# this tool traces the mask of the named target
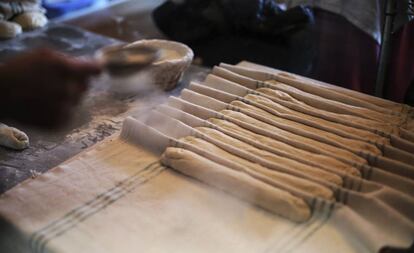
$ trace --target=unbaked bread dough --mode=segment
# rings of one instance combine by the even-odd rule
[[[361,107],[354,106],[331,100],[300,90],[296,88],[280,82],[274,80],[270,80],[266,82],[271,84],[273,88],[283,91],[289,94],[293,97],[306,103],[307,104],[317,108],[333,112],[351,115],[355,115],[360,117],[374,120],[380,122],[388,123],[399,126],[403,123],[403,120],[397,116],[388,114],[385,114],[365,108]]]
[[[232,154],[202,139],[191,136],[186,136],[188,137],[181,138],[180,141],[192,145],[221,157],[225,159],[233,162],[243,166],[246,173],[253,176],[258,173],[275,182],[275,184],[280,184],[289,186],[308,194],[330,200],[333,198],[333,192],[329,189],[323,186],[313,182],[284,173],[269,169],[256,163],[251,162],[247,160]],[[327,178],[327,180],[332,180],[334,183],[337,179],[334,174],[332,178]],[[339,178],[341,184],[341,179]]]
[[[299,172],[308,176],[311,178],[323,179],[321,180],[329,182],[339,185],[342,185],[342,180],[339,176],[316,167],[311,166],[298,162],[294,160],[279,156],[264,150],[261,150],[251,145],[231,137],[223,133],[213,129],[205,127],[197,127],[195,129],[210,137],[224,142],[227,144],[256,156],[269,162],[277,165],[291,171]],[[284,173],[291,173],[282,171]]]
[[[307,220],[311,217],[311,211],[308,205],[300,198],[296,197],[284,190],[278,189],[242,173],[228,168],[202,157],[190,151],[184,149],[169,147],[165,151],[161,157],[162,164],[170,167],[186,175],[190,176],[207,184],[217,188],[269,211],[296,222],[303,222]]]
[[[336,101],[339,101],[346,104],[367,108],[384,113],[410,117],[413,108],[408,105],[395,102],[363,93],[353,90],[344,88],[339,86],[320,82],[315,80],[293,75],[285,72],[281,72],[271,79],[277,79],[282,77],[281,81],[304,91],[323,97]]]
[[[349,174],[360,177],[361,175],[358,169],[355,168],[348,164],[346,164],[331,157],[324,155],[314,153],[301,149],[297,148],[293,146],[277,140],[267,137],[263,135],[257,134],[249,130],[243,128],[233,123],[226,120],[218,119],[214,118],[210,118],[208,121],[230,132],[233,132],[250,140],[258,142],[264,145],[268,151],[273,152],[281,153],[300,162],[325,169],[326,170],[335,170],[342,173]]]
[[[356,154],[362,151],[369,152],[374,155],[381,155],[381,151],[374,145],[361,141],[345,138],[332,133],[327,132],[314,127],[308,126],[304,124],[300,123],[294,121],[281,118],[270,113],[255,106],[249,105],[243,102],[239,101],[234,101],[230,103],[230,104],[242,109],[251,113],[257,114],[266,118],[270,120],[281,126],[287,126],[293,130],[290,131],[304,136],[306,136],[305,133],[312,135],[312,139],[324,143],[337,146],[343,149],[351,151]],[[256,98],[261,99],[257,95]]]
[[[316,108],[308,105],[292,97],[287,93],[269,88],[259,88],[255,90],[269,97],[290,102],[296,105],[301,107],[303,111],[311,115],[314,115],[327,120],[356,128],[363,129],[367,130],[373,133],[377,133],[379,131],[386,135],[393,134],[398,134],[398,127],[385,123],[376,121],[369,119],[363,118],[353,115],[342,114],[328,111]]]
[[[340,160],[341,161],[346,161],[349,163],[358,163],[367,164],[366,160],[348,151],[305,137],[289,132],[266,123],[260,121],[253,118],[242,113],[231,110],[224,110],[220,112],[226,116],[227,116],[243,122],[268,131],[281,136],[296,143],[296,147],[310,151],[317,150],[319,154],[323,154]]]
[[[22,27],[18,24],[13,22],[3,21],[5,20],[0,20],[0,38],[4,39],[8,39],[13,38],[22,33]]]
[[[245,97],[247,100],[252,101],[272,110],[279,115],[284,116],[286,115],[292,119],[296,121],[324,131],[339,135],[339,136],[351,139],[374,143],[387,144],[390,142],[385,138],[366,130],[359,129],[323,119],[324,118],[317,117],[290,109],[286,107],[263,96],[259,95],[248,94]],[[371,145],[375,152],[380,152],[372,145]],[[304,122],[300,121],[304,119]]]
[[[15,128],[7,126],[7,125],[0,123],[0,145],[9,148],[17,150],[22,150],[28,147],[29,145],[29,139],[27,135],[23,132]]]
[[[48,21],[47,17],[42,13],[40,12],[27,12],[20,14],[14,18],[13,17],[13,22],[15,22],[19,24],[23,29],[24,30],[31,30],[42,27],[46,25]]]

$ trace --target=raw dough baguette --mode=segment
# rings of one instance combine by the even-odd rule
[[[399,134],[399,128],[388,124],[351,115],[335,113],[313,107],[306,104],[298,100],[285,92],[276,89],[266,88],[272,85],[261,82],[272,78],[264,72],[263,78],[259,78],[258,76],[253,74],[251,75],[245,73],[244,71],[253,71],[246,68],[241,72],[239,68],[226,64],[221,67],[213,67],[213,73],[207,76],[206,82],[215,87],[216,83],[219,83],[229,92],[234,89],[240,95],[245,95],[249,93],[257,93],[267,97],[278,103],[282,104],[290,109],[310,115],[325,119],[329,121],[336,122],[344,125],[366,130],[376,133],[381,134],[381,136],[390,137],[389,135],[393,133]],[[384,129],[380,130],[380,126],[384,125]]]
[[[317,117],[303,113],[292,110],[263,96],[250,94],[243,97],[249,101],[252,101],[261,105],[268,108],[271,108],[275,113],[289,115],[294,120],[308,125],[319,129],[325,131],[347,138],[368,142],[370,143],[383,145],[384,144],[389,144],[389,140],[385,138],[371,132],[348,126],[330,121]],[[303,123],[302,120],[306,120]]]
[[[290,122],[289,125],[293,128],[291,132],[306,136],[318,141],[322,142],[348,150],[372,162],[375,164],[377,160],[381,164],[380,168],[389,169],[399,166],[398,163],[394,163],[394,165],[388,166],[381,160],[387,159],[394,160],[409,165],[413,164],[413,156],[405,152],[405,151],[390,147],[388,150],[392,152],[383,153],[379,148],[372,144],[357,140],[348,139],[318,129],[294,122]],[[277,122],[273,124],[279,128],[283,124],[288,124],[289,122],[282,119],[266,111],[251,105],[238,101],[233,101],[231,104],[251,113],[255,113],[273,121],[268,123]],[[388,149],[385,145],[379,145],[384,150]]]
[[[306,82],[301,78],[297,78],[292,75],[288,73],[280,73],[276,75],[272,79],[289,85],[305,92],[309,93],[328,99],[350,105],[370,109],[384,114],[397,115],[401,115],[402,111],[397,112],[387,108],[380,106],[374,104],[360,99],[349,96],[345,94],[330,90],[323,86],[311,85],[312,82]]]
[[[303,91],[295,88],[286,84],[273,80],[269,80],[264,83],[270,84],[272,88],[283,91],[300,100],[311,106],[321,109],[329,111],[334,112],[345,114],[354,115],[365,118],[374,120],[380,122],[390,123],[398,126],[402,125],[406,121],[395,115],[385,114],[365,108],[349,105],[339,102],[331,100],[309,93]]]
[[[309,219],[311,215],[311,210],[304,200],[294,196],[287,192],[271,186],[240,172],[228,168],[213,162],[194,153],[183,149],[168,147],[161,157],[161,162],[165,165],[170,167],[184,174],[197,179],[207,184],[218,188],[224,191],[269,211],[296,222],[303,222]]]
[[[261,150],[251,145],[236,139],[214,129],[205,127],[197,127],[195,129],[212,138],[223,142],[234,147],[249,153],[276,165],[286,169],[287,171],[279,171],[281,172],[291,174],[288,172],[290,170],[301,173],[307,175],[311,178],[316,178],[339,185],[342,185],[342,179],[334,173],[327,171],[323,170],[319,168],[307,165],[294,160],[279,156],[264,150]]]
[[[387,123],[379,122],[369,119],[364,118],[357,116],[337,113],[315,108],[304,103],[292,97],[287,93],[269,88],[257,88],[256,92],[260,93],[271,99],[275,100],[275,102],[282,100],[289,102],[295,106],[296,108],[300,107],[301,112],[331,121],[352,127],[369,131],[373,133],[379,133],[384,136],[388,136],[392,134],[396,134],[399,135],[398,127],[391,125]]]
[[[397,114],[407,114],[413,107],[376,97],[349,89],[326,83],[305,77],[289,73],[275,69],[261,66],[249,63],[237,66],[221,63],[219,67],[214,68],[213,73],[219,73],[225,76],[229,76],[228,72],[232,73],[231,78],[234,74],[254,80],[264,81],[269,79],[278,80],[291,85],[297,88],[308,88],[311,93],[317,94],[315,90],[323,90],[326,92],[332,92],[336,98],[331,97],[332,100],[341,101],[348,104],[364,107],[361,103],[368,104],[372,104],[377,106],[376,109],[381,108],[394,111]],[[340,94],[354,100],[357,99],[360,103],[356,105],[355,101],[343,100],[336,94]],[[319,95],[323,95],[321,92]]]
[[[291,133],[297,134],[298,136],[307,137],[317,142],[319,141],[319,147],[321,143],[337,149],[336,153],[340,150],[347,151],[351,154],[357,157],[363,158],[369,165],[377,167],[390,172],[399,174],[403,171],[406,170],[410,171],[414,170],[413,166],[402,162],[378,155],[372,154],[372,152],[367,152],[362,149],[358,150],[352,149],[347,147],[344,143],[336,142],[331,140],[325,136],[320,136],[309,131],[300,131],[300,129],[295,129],[288,126],[283,126],[279,124],[272,119],[268,120],[274,115],[267,115],[267,112],[264,112],[262,116],[255,112],[258,108],[244,104],[245,107],[255,108],[249,114],[256,118],[262,120],[256,125],[260,125],[267,124],[263,122],[268,122],[268,125],[275,126],[276,129],[281,128],[285,129]],[[354,166],[357,161],[354,157],[353,159],[348,159],[348,163]],[[335,153],[331,155],[338,159],[342,160],[345,157],[340,157]],[[240,110],[241,106],[238,104],[239,106],[233,108],[229,107],[233,110]],[[296,144],[299,146],[303,146],[303,141]],[[236,102],[242,104],[242,102],[235,101],[231,103],[236,105]],[[243,112],[249,113],[247,109],[243,108]]]
[[[220,128],[241,136],[252,141],[251,144],[255,143],[260,143],[262,147],[265,147],[267,151],[274,152],[278,154],[282,153],[288,157],[296,160],[303,163],[322,168],[329,171],[335,171],[360,177],[361,175],[358,169],[355,168],[348,164],[346,164],[331,157],[306,151],[273,139],[263,135],[257,134],[249,130],[243,128],[231,122],[220,119],[212,118],[207,120]]]
[[[323,154],[351,164],[356,163],[367,164],[366,160],[348,151],[305,137],[295,134],[289,132],[268,124],[255,119],[242,113],[231,110],[223,110],[219,112],[224,115],[237,120],[254,126],[265,130],[270,132],[274,135],[279,135],[284,138],[292,142],[296,147],[307,150],[311,152],[317,151],[319,154]]]
[[[366,119],[355,116],[342,114],[332,113],[308,106],[299,101],[291,102],[292,98],[287,98],[285,102],[283,99],[289,95],[279,91],[267,88],[260,88],[254,93],[265,97],[277,103],[282,104],[291,109],[326,120],[370,132],[372,134],[376,136],[383,136],[379,143],[384,142],[384,147],[377,145],[381,150],[386,149],[387,144],[409,153],[414,153],[414,142],[410,142],[410,134],[407,130],[399,128],[395,126]]]
[[[240,157],[234,155],[202,139],[191,136],[187,136],[178,140],[182,142],[197,147],[213,154],[227,160],[231,161],[240,165],[243,167],[246,173],[254,177],[257,174],[262,175],[271,180],[276,182],[276,185],[280,184],[285,185],[292,187],[298,190],[309,194],[315,196],[330,200],[333,199],[333,192],[329,189],[319,184],[312,182],[311,181],[269,169],[260,165],[249,161]],[[339,180],[341,184],[341,178],[331,173],[332,177],[324,177],[329,182],[336,182]]]
[[[352,105],[368,108],[381,112],[389,113],[390,110],[393,114],[402,115],[408,115],[413,109],[412,107],[407,105],[380,98],[360,92],[330,84],[325,83],[304,77],[299,76],[284,72],[280,72],[272,79],[278,79],[282,78],[281,81],[297,88],[313,94]]]
[[[260,115],[267,119],[272,120],[278,127],[283,125],[288,126],[292,129],[291,132],[305,136],[309,137],[317,141],[332,145],[337,146],[341,148],[352,152],[358,154],[362,151],[368,152],[374,155],[381,155],[381,151],[374,145],[362,141],[354,140],[346,138],[309,126],[293,121],[284,119],[274,115],[255,106],[249,105],[243,102],[239,101],[234,101],[229,104],[237,107],[249,112]]]

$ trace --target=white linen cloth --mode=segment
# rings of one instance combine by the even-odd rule
[[[361,162],[341,161],[337,164],[348,164],[350,170],[358,169],[362,177],[321,166],[316,166],[342,178],[342,185],[337,185],[322,179],[313,179],[314,182],[330,189],[335,193],[335,201],[318,198],[288,184],[277,182],[273,185],[305,200],[312,210],[312,216],[308,221],[298,224],[262,209],[163,166],[158,163],[159,155],[168,147],[177,147],[189,150],[231,169],[238,168],[239,164],[180,140],[189,135],[205,140],[233,154],[266,167],[289,170],[237,147],[227,145],[223,140],[210,137],[198,130],[205,127],[217,130],[234,138],[242,137],[236,132],[232,134],[211,118],[231,122],[255,134],[265,136],[314,154],[320,153],[320,149],[299,143],[293,140],[223,114],[219,111],[223,110],[222,104],[214,103],[209,106],[214,111],[178,98],[170,98],[167,105],[158,107],[155,112],[138,120],[130,118],[125,120],[120,137],[115,136],[42,175],[18,185],[0,197],[0,215],[14,226],[16,230],[1,230],[0,252],[11,252],[18,241],[32,252],[235,252],[328,252],[351,253],[378,252],[383,246],[410,247],[414,238],[414,214],[413,181],[395,174],[369,167],[360,156],[349,155]],[[280,152],[270,147],[267,151],[292,160],[288,147]],[[248,137],[239,139],[256,148],[263,147],[255,140]],[[182,97],[191,100],[190,91],[185,91]],[[297,172],[291,172],[296,176],[302,176]]]

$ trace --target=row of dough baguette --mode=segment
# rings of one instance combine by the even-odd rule
[[[185,124],[178,120],[162,115],[170,113],[161,110],[161,112],[152,112],[152,116],[147,119],[147,124],[172,137],[180,140],[179,145],[187,144],[187,146],[196,147],[201,150],[212,159],[216,161],[225,159],[227,164],[232,164],[231,167],[236,163],[246,169],[255,171],[269,178],[277,178],[279,172],[292,175],[298,178],[303,178],[327,186],[335,187],[343,183],[341,177],[332,172],[298,162],[292,159],[276,155],[267,151],[261,150],[249,144],[227,135],[215,129],[201,126],[193,127]],[[316,196],[328,199],[332,199],[332,192],[327,193],[311,189],[317,185],[307,186],[303,184],[305,188],[311,192]],[[295,186],[293,182],[286,179],[285,181]],[[171,126],[175,130],[169,130]],[[265,157],[260,156],[265,154]]]
[[[226,64],[220,64],[221,67],[231,70],[233,72],[264,82],[274,82],[281,85],[282,89],[298,91],[310,100],[315,100],[315,107],[320,106],[327,105],[341,111],[346,111],[346,114],[355,114],[362,117],[371,118],[380,121],[384,120],[384,116],[388,119],[398,119],[394,124],[408,123],[413,117],[413,108],[409,106],[378,98],[332,85],[324,85],[306,78],[302,78],[291,74],[281,72],[274,74],[265,71],[261,71],[237,66],[233,66]]]
[[[231,169],[204,157],[196,152],[191,151],[185,148],[168,147],[162,155],[161,160],[164,165],[171,167],[182,173],[235,196],[269,211],[296,222],[302,222],[306,221],[311,217],[312,211],[305,198],[298,197],[284,190],[274,187],[269,184],[236,170]],[[383,203],[376,201],[371,197],[350,194],[351,199],[348,206],[362,218],[352,225],[359,226],[361,224],[377,226],[380,225],[380,231],[390,229],[400,236],[413,233],[413,223],[405,217],[413,217],[407,210],[412,209],[412,204],[406,203],[404,208],[401,208],[399,212]],[[333,202],[329,203],[322,201],[323,204],[319,205],[320,201],[316,200],[312,203],[312,206],[327,206],[331,210],[345,207],[344,206]],[[348,209],[343,210],[352,216],[353,212]],[[349,220],[355,222],[354,218]],[[371,210],[375,210],[374,214]]]
[[[249,62],[243,62],[236,66],[224,63],[220,63],[220,67],[231,68],[238,68],[242,71],[248,71],[250,76],[262,81],[274,79],[319,96],[338,101],[343,103],[366,108],[381,112],[385,112],[395,114],[410,115],[414,112],[412,107],[407,105],[395,102],[363,93],[349,89],[323,82],[313,79],[280,70],[259,65]]]
[[[227,69],[216,67],[213,70],[212,74],[236,83],[243,86],[249,90],[250,92],[254,90],[272,100],[293,110],[318,117],[333,122],[341,123],[340,124],[370,131],[388,138],[392,135],[399,136],[412,142],[414,141],[414,137],[411,131],[408,131],[395,125],[395,122],[389,122],[382,120],[378,121],[367,118],[363,115],[354,115],[353,113],[345,112],[341,113],[334,105],[339,103],[340,106],[350,106],[350,109],[358,108],[358,106],[343,104],[336,101],[327,101],[333,103],[333,105],[328,103],[326,106],[321,109],[317,105],[320,100],[324,101],[328,99],[314,95],[315,101],[308,101],[301,96],[297,95],[297,92],[301,93],[307,93],[300,90],[287,92],[278,88],[270,82],[264,82],[256,79],[252,79],[251,76],[254,76],[254,71],[227,65],[225,65]],[[412,121],[412,112],[408,115],[406,115],[407,121]],[[405,105],[400,105],[404,108],[410,107]],[[324,88],[319,86],[319,90]],[[313,87],[310,83],[308,86]],[[264,75],[266,73],[260,73]]]
[[[171,167],[183,173],[214,186],[268,210],[297,222],[301,222],[309,219],[311,212],[310,206],[316,195],[331,200],[333,196],[329,189],[316,183],[273,170],[266,169],[262,166],[240,158],[235,161],[235,156],[225,151],[219,147],[207,141],[208,137],[199,131],[191,128],[176,120],[170,119],[167,126],[160,121],[160,117],[152,117],[157,113],[153,113],[144,126],[135,131],[130,131],[137,136],[131,137],[123,130],[124,139],[131,140],[139,140],[139,144],[151,148],[152,144],[156,151],[163,147],[169,146],[164,153],[161,160],[163,164]],[[162,134],[155,135],[144,129],[158,129]],[[178,139],[171,139],[173,137],[185,136]],[[220,174],[220,180],[214,177]],[[163,137],[164,132],[169,137]],[[192,136],[197,134],[199,137]]]
[[[185,119],[185,123],[193,127],[198,126],[205,126],[219,130],[228,135],[248,143],[263,150],[271,152],[277,155],[286,157],[297,161],[306,164],[332,172],[342,176],[347,175],[359,176],[360,173],[364,174],[364,178],[380,183],[391,186],[404,192],[409,193],[413,190],[412,185],[412,180],[381,170],[362,164],[351,161],[341,161],[334,158],[334,153],[328,151],[323,154],[322,149],[296,141],[283,135],[274,134],[272,126],[257,120],[238,112],[228,111],[230,116],[225,115],[191,103],[180,98],[170,97],[168,105],[179,109],[189,114],[190,118],[195,116],[208,121],[200,121],[195,124],[188,119]],[[174,116],[174,112],[168,111],[166,115]],[[353,180],[349,182],[352,185],[359,185]],[[261,140],[263,144],[254,140]],[[330,147],[335,151],[336,147]],[[355,173],[356,169],[360,172]],[[183,120],[181,116],[179,118]],[[239,130],[244,129],[244,131]]]
[[[255,123],[251,122],[253,124],[262,124],[272,125],[273,127],[272,131],[283,131],[283,134],[296,141],[301,145],[313,146],[318,149],[319,148],[326,152],[330,152],[332,156],[343,161],[349,161],[352,163],[358,162],[359,163],[366,164],[368,159],[371,165],[378,166],[384,169],[394,172],[405,171],[413,177],[414,177],[414,168],[411,166],[401,162],[377,155],[374,155],[363,150],[354,153],[349,148],[348,150],[344,149],[345,145],[338,145],[338,142],[330,139],[322,135],[317,135],[310,131],[306,131],[300,125],[294,126],[277,122],[271,118],[259,114],[236,106],[227,104],[212,97],[208,96],[189,90],[183,90],[181,94],[182,98],[192,103],[218,111],[229,109],[236,112],[240,111],[244,115],[248,115],[251,119],[255,119]],[[198,85],[191,84],[190,88],[194,89]],[[215,94],[225,95],[225,93],[216,91]],[[344,140],[347,142],[357,142],[354,140]]]
[[[294,110],[284,105],[285,100],[280,100],[277,98],[281,96],[290,100],[289,95],[269,88],[261,88],[257,89],[258,92],[252,90],[230,81],[224,79],[214,75],[210,74],[204,83],[207,86],[216,89],[220,89],[225,92],[230,92],[238,91],[238,96],[244,96],[244,99],[237,98],[238,100],[247,102],[252,101],[260,105],[264,108],[273,112],[277,112],[278,116],[297,121],[338,135],[342,137],[368,142],[374,144],[383,149],[382,144],[389,144],[389,139],[364,129],[360,129],[325,119],[311,114],[315,109],[310,107],[304,112],[302,112],[296,108]],[[352,116],[354,118],[359,119],[359,118]],[[298,102],[303,104],[305,106],[303,102]]]
[[[375,145],[371,143],[339,136],[322,130],[295,122],[295,124],[290,124],[294,127],[296,127],[304,130],[304,132],[311,132],[319,137],[323,137],[324,139],[320,138],[322,142],[336,146],[342,148],[360,156],[366,158],[372,155],[375,156],[382,156],[405,163],[408,165],[414,166],[414,156],[406,151],[395,148],[388,145],[381,145],[382,151]],[[237,101],[231,102],[231,104],[250,112],[255,113],[264,117],[271,119],[276,122],[286,123],[278,117],[259,108]]]
[[[390,144],[409,153],[414,153],[414,143],[400,138],[387,132],[398,131],[398,128],[386,123],[381,123],[355,116],[329,112],[314,108],[293,98],[288,94],[278,90],[270,88],[259,88],[255,90],[245,87],[239,84],[212,74],[210,74],[207,78],[204,84],[215,89],[221,90],[226,92],[235,93],[240,96],[244,96],[249,101],[256,99],[261,106],[265,108],[270,106],[272,110],[278,112],[279,116],[291,119],[338,135],[344,137],[368,142],[374,144],[382,150],[386,149]],[[213,72],[248,86],[256,85],[255,81],[220,68],[215,68]],[[401,129],[399,133],[409,133],[408,131]],[[406,137],[410,134],[402,134]],[[378,129],[383,129],[383,131],[378,131]],[[396,142],[395,140],[401,139]],[[397,144],[404,143],[401,145]]]
[[[198,83],[191,83],[190,89],[199,93],[204,94],[213,98],[218,98],[223,102],[228,103],[239,109],[235,110],[243,110],[246,112],[254,113],[273,120],[278,126],[282,127],[289,126],[289,128],[294,128],[298,131],[304,130],[302,133],[303,136],[306,132],[311,132],[317,135],[326,137],[326,142],[331,142],[336,144],[334,145],[339,145],[343,144],[343,149],[349,149],[354,152],[358,152],[358,150],[366,150],[374,154],[380,154],[381,152],[374,144],[366,143],[361,137],[358,141],[358,138],[351,139],[344,133],[345,136],[327,131],[322,128],[326,128],[326,122],[316,122],[316,124],[305,122],[301,122],[305,117],[297,117],[287,113],[278,111],[281,107],[280,105],[259,95],[248,95],[243,98],[212,88],[197,84]],[[331,129],[337,129],[338,126],[332,126]],[[182,94],[185,96],[188,94]]]
[[[252,95],[246,88],[234,83],[222,79],[213,75],[209,75],[206,80],[205,85],[209,86],[201,89],[195,85],[193,89],[204,94],[216,97],[218,96],[211,91],[206,91],[210,86],[214,89],[219,88],[226,91],[237,91],[242,95],[248,93],[243,100],[239,97],[232,95],[238,100],[230,103],[239,107],[244,106],[245,108],[254,108],[246,103],[254,104],[256,112],[267,115],[274,114],[273,119],[286,122],[292,125],[291,121],[295,121],[297,126],[306,131],[319,132],[318,136],[325,135],[334,134],[322,139],[323,142],[337,144],[338,138],[343,144],[342,148],[348,149],[366,158],[373,160],[378,160],[367,153],[376,154],[381,154],[385,157],[405,163],[409,165],[414,165],[414,156],[412,155],[414,148],[414,143],[402,140],[396,143],[403,143],[403,145],[398,145],[394,147],[388,144],[390,140],[394,140],[399,138],[385,138],[371,132],[335,123],[333,124],[326,120],[316,117],[288,109],[279,103],[272,101],[260,93]],[[387,161],[384,163],[392,164],[392,161]],[[323,134],[323,130],[330,133]],[[304,118],[311,119],[303,121]],[[346,140],[351,138],[351,142]],[[338,114],[339,119],[342,115]],[[244,99],[249,96],[250,99]],[[228,101],[230,96],[226,98]],[[399,166],[398,162],[395,166]],[[288,116],[294,116],[293,118]]]
[[[288,161],[282,157],[277,157],[269,153],[269,167],[277,167],[272,169],[250,161],[228,152],[204,139],[216,139],[236,146],[236,149],[240,147],[247,147],[255,153],[254,149],[247,144],[227,136],[220,132],[211,128],[198,127],[194,130],[200,132],[199,137],[191,136],[182,137],[170,145],[163,154],[161,161],[164,165],[171,167],[181,172],[239,197],[270,211],[297,222],[302,222],[308,220],[311,214],[310,204],[315,197],[333,201],[333,193],[329,188],[317,183],[286,173],[281,172],[275,169],[295,161]],[[321,171],[310,171],[314,178],[322,177],[326,180],[341,183],[340,177]],[[175,123],[175,127],[181,127]]]
[[[192,146],[198,148],[200,153],[214,163],[209,166],[216,166],[215,162],[218,160],[221,168],[231,169],[243,172],[248,175],[261,181],[276,187],[278,193],[281,189],[293,192],[304,191],[313,196],[320,197],[330,200],[332,197],[332,192],[328,188],[281,173],[274,171],[255,163],[253,163],[229,153],[217,146],[203,139],[193,136],[189,136],[180,139],[181,144],[173,144],[177,146],[187,149]],[[234,194],[273,212],[296,221],[303,221],[307,219],[305,214],[303,205],[294,205],[291,203],[296,203],[290,195],[285,196],[285,201],[289,202],[288,206],[282,208],[270,209],[271,203],[262,202],[263,198],[256,199],[249,194],[245,192],[244,181],[241,179],[239,187],[234,187],[234,185],[225,183],[228,176],[225,170],[221,172],[224,173],[222,180],[217,181],[208,176],[203,177],[204,173],[214,173],[216,167],[210,172],[210,167],[206,168],[207,171],[201,173],[198,165],[196,169],[190,169],[197,164],[191,162],[190,155],[184,156],[188,158],[186,166],[181,163],[175,163],[171,160],[178,160],[182,161],[184,155],[176,155],[174,159],[169,158],[168,152],[166,152],[163,157],[164,164],[172,167],[186,174],[199,179],[207,183]],[[218,131],[211,128],[201,127],[197,127],[196,130],[210,137],[236,146],[236,148],[245,148],[244,150],[252,153],[258,156],[267,154],[244,143],[231,138]],[[268,156],[270,162],[280,162],[277,157]],[[253,186],[258,192],[261,188],[261,182],[255,181],[260,185],[257,187]],[[273,190],[262,193],[266,196],[272,194]],[[291,214],[285,212],[286,208],[291,209]],[[171,110],[160,110],[170,114]],[[307,196],[303,192],[298,195]],[[239,179],[233,178],[233,183]],[[182,151],[176,150],[174,154]],[[248,185],[249,190],[253,185]],[[223,163],[229,167],[224,167]],[[318,177],[318,173],[313,175]],[[276,194],[276,198],[281,196]],[[295,217],[290,217],[293,213]],[[218,155],[221,159],[217,159]],[[242,178],[246,177],[243,174]]]
[[[279,148],[268,145],[264,145],[252,138],[237,134],[238,130],[242,127],[226,129],[212,122],[219,121],[229,123],[234,126],[236,125],[225,120],[215,119],[209,117],[217,115],[213,112],[208,113],[208,110],[171,96],[168,103],[174,107],[163,105],[156,109],[168,116],[178,120],[195,129],[202,127],[207,127],[218,131],[259,149],[255,149],[247,145],[238,145],[229,147],[229,143],[238,143],[229,138],[223,143],[224,138],[213,138],[204,134],[199,131],[187,131],[186,135],[193,135],[208,141],[233,154],[244,158],[268,168],[286,173],[324,185],[334,191],[337,201],[346,201],[347,196],[350,192],[359,193],[369,196],[389,196],[379,198],[388,202],[392,198],[392,206],[401,195],[413,196],[414,190],[414,183],[412,180],[379,170],[373,169],[362,171],[370,181],[359,178],[348,171],[344,171],[333,169],[327,164],[320,166],[310,163],[313,167],[325,170],[341,177],[343,184],[340,186],[313,178],[312,174],[317,176],[317,171],[307,175],[299,170],[292,171],[289,167],[292,163],[283,163],[278,166],[274,166],[271,159],[267,159],[260,156],[268,152],[261,152],[262,149],[275,155],[284,157],[301,162],[306,161],[307,157],[299,160],[297,156],[284,152],[280,152]],[[238,124],[246,127],[245,132],[249,133],[257,132],[258,128],[250,128],[248,124],[244,124],[240,121],[234,121]],[[272,139],[262,135],[261,141],[272,143]],[[208,121],[201,119],[193,115],[200,116]],[[399,193],[389,188],[398,189]],[[174,129],[183,128],[176,125]],[[199,113],[201,109],[204,113]],[[398,204],[398,208],[403,207]],[[258,133],[254,136],[260,136]]]
[[[310,192],[312,195],[328,199],[332,198],[332,191],[317,184],[299,178],[291,177],[284,178],[285,175],[276,171],[271,171],[267,168],[229,153],[228,152],[205,140],[192,136],[179,139],[181,142],[196,146],[200,148],[205,149],[212,153],[219,154],[227,159],[242,165],[243,171],[250,175],[257,173],[265,178],[285,181],[287,184],[296,188]],[[325,173],[317,169],[315,174],[312,175],[312,171],[314,168],[306,164],[301,164],[296,161],[277,156],[265,150],[261,150],[248,144],[220,132],[211,128],[201,127],[197,127],[196,130],[214,139],[220,139],[235,146],[236,148],[245,150],[270,162],[270,164],[278,163],[284,164],[288,167],[294,167],[299,168],[303,167],[302,173],[306,174],[310,171],[312,176],[322,176],[323,180],[329,181],[330,183],[341,184],[340,176],[336,178],[333,176]],[[260,115],[263,117],[269,117],[281,124],[292,123],[280,117],[276,117],[272,114],[252,105],[243,101],[233,101],[229,103],[235,106],[244,109],[245,112],[250,112],[255,115]],[[169,148],[163,155],[164,162],[168,165],[174,167],[172,160],[175,159],[170,159],[168,153],[174,153],[173,157],[191,157],[204,165],[209,161],[202,157],[193,157],[198,155],[181,149]],[[224,129],[230,130],[239,134],[244,132],[244,135],[251,137],[256,134],[247,130],[243,129],[231,122],[216,118],[212,118],[208,120]],[[255,94],[249,95],[244,96],[247,101],[261,102],[263,105],[272,109],[279,109],[273,101],[263,99]],[[362,141],[360,143],[351,141],[351,144],[355,144],[358,149],[366,149],[373,153],[379,154],[380,152],[374,145],[370,145]],[[371,143],[377,144],[379,141],[382,146],[388,140],[379,136],[371,135],[370,138],[378,138]],[[186,168],[183,173],[187,174],[191,174],[190,163],[187,167],[181,164],[181,166],[176,165],[177,169],[181,169]],[[238,113],[240,117],[247,116],[242,113],[232,110],[222,110],[221,113],[226,114]],[[298,212],[303,213],[292,220],[299,220],[303,219],[304,212]],[[353,174],[354,175],[359,175],[359,171],[355,169]],[[284,143],[280,146],[288,146],[290,148],[295,148]],[[249,123],[252,124],[251,120],[258,121],[253,116]],[[282,108],[282,113],[286,112],[286,108]],[[177,155],[177,153],[187,153],[184,155]],[[285,205],[291,208],[295,205]],[[351,149],[351,152],[358,153]],[[268,123],[268,127],[273,125]],[[260,137],[267,138],[265,135]],[[294,213],[298,214],[297,209]],[[278,141],[269,138],[269,140]],[[327,138],[336,136],[332,135]],[[296,125],[302,127],[304,125]],[[348,140],[342,139],[346,142]],[[347,159],[353,160],[348,157]],[[307,152],[303,150],[301,152]],[[296,218],[301,216],[302,218]],[[229,109],[234,109],[230,107]]]
[[[203,150],[203,156],[206,157],[215,162],[217,158],[209,157],[205,154],[206,150],[212,154],[219,155],[227,160],[227,165],[233,169],[236,169],[247,172],[248,175],[253,175],[253,177],[258,178],[265,182],[277,187],[283,184],[287,184],[291,187],[311,193],[314,196],[330,199],[333,194],[325,188],[302,180],[284,175],[275,171],[270,171],[265,168],[264,167],[237,157],[206,141],[200,137],[189,137],[181,138],[181,142],[188,145],[184,146],[183,144],[177,145],[189,149],[188,146],[194,146],[199,147],[199,150]],[[262,152],[234,139],[232,139],[215,130],[203,127],[196,127],[196,130],[214,139],[224,140],[225,143],[235,144],[236,148],[242,148],[258,156],[265,154],[267,152]],[[271,155],[269,156],[269,162],[274,162],[274,158],[279,159]],[[171,111],[166,110],[166,114],[171,115]],[[233,165],[235,161],[240,166],[238,167]],[[253,200],[249,200],[259,205],[260,205]],[[279,214],[286,216],[286,214],[280,213]],[[290,187],[281,187],[287,189]],[[176,169],[181,170],[178,166]],[[214,121],[214,118],[209,120]],[[244,157],[246,155],[240,154]]]

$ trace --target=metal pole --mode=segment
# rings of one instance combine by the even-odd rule
[[[387,79],[391,57],[392,37],[391,38],[393,28],[394,18],[396,14],[396,0],[387,0],[385,4],[386,5],[385,10],[385,19],[383,32],[382,37],[382,41],[380,51],[380,56],[378,69],[377,76],[375,91],[375,95],[379,97],[383,97]]]

